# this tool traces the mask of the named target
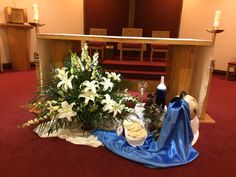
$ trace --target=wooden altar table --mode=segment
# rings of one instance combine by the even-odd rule
[[[170,98],[175,96],[184,90],[189,94],[196,98],[199,104],[198,114],[201,120],[205,121],[206,115],[206,105],[208,93],[208,86],[211,77],[210,64],[213,47],[213,42],[209,40],[174,38],[164,38],[142,37],[134,37],[89,35],[71,34],[42,33],[41,33],[37,34],[40,62],[40,70],[39,79],[41,79],[40,85],[43,85],[47,79],[51,77],[51,64],[55,64],[59,66],[63,66],[63,61],[66,54],[68,54],[69,49],[71,49],[75,46],[80,44],[81,41],[96,41],[122,43],[132,43],[155,44],[167,44],[168,46],[167,70],[166,77],[167,93]]]

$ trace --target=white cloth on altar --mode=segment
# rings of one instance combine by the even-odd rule
[[[193,139],[191,145],[193,146],[195,144],[199,137],[199,120],[198,116],[195,116],[194,119],[192,119],[190,123],[191,123],[191,126],[193,134]]]
[[[76,128],[60,129],[57,131],[52,132],[54,133],[48,134],[48,127],[44,127],[43,130],[40,130],[40,128],[41,124],[33,130],[37,133],[39,137],[43,138],[54,137],[59,137],[60,139],[64,139],[69,142],[74,144],[81,145],[85,145],[93,147],[97,147],[102,146],[104,145],[98,140],[98,138],[92,135],[82,131],[83,130]]]

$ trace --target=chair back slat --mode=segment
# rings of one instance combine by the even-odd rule
[[[107,29],[101,28],[90,28],[90,35],[107,35]]]
[[[170,34],[170,31],[152,31],[152,37],[166,38],[169,38]]]
[[[142,35],[143,29],[141,28],[122,28],[122,36],[131,36],[138,37],[142,37]]]

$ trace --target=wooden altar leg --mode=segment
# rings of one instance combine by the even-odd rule
[[[203,118],[200,118],[200,123],[215,123],[215,120],[208,114],[206,112]]]
[[[170,100],[171,99],[182,91],[186,91],[187,93],[191,95],[197,100],[199,105],[198,114],[203,122],[208,121],[204,119],[210,116],[205,117],[206,106],[208,94],[209,87],[211,78],[211,74],[209,70],[210,65],[211,51],[210,47],[182,46],[171,46],[169,49],[167,63],[167,89]]]
[[[194,60],[194,46],[175,46],[170,48],[170,52],[168,56],[167,63],[167,88],[170,98],[174,97],[182,91],[186,91],[188,94],[190,91],[190,86],[192,77]]]
[[[120,61],[122,61],[123,54],[122,47],[122,42],[120,45]]]
[[[64,66],[64,61],[66,54],[68,54],[70,49],[72,48],[72,44],[71,41],[67,41],[55,40],[38,40],[39,53],[40,63],[41,72],[43,67],[43,73],[40,73],[41,82],[41,86],[45,84],[47,80],[51,78],[52,67],[60,67]]]

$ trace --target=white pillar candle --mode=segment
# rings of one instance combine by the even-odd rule
[[[38,6],[35,2],[35,4],[33,4],[33,18],[35,23],[38,23],[39,21],[39,13]]]
[[[221,11],[218,10],[215,12],[215,16],[213,26],[215,29],[219,27],[219,23],[221,15]]]

